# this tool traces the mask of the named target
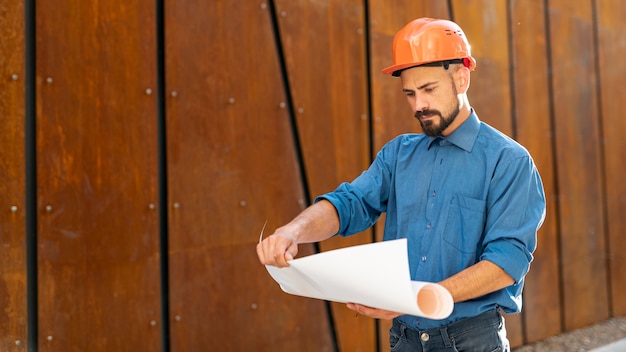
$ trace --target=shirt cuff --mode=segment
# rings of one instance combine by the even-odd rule
[[[523,246],[517,245],[509,240],[503,240],[494,243],[490,243],[486,250],[482,255],[480,259],[483,260],[488,260],[501,268],[514,280],[516,284],[520,283],[528,272],[530,268],[530,264],[533,258],[532,254]]]

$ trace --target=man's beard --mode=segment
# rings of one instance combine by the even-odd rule
[[[423,110],[415,112],[415,116],[419,121],[423,131],[426,135],[434,137],[441,136],[443,131],[453,122],[460,111],[458,104],[455,104],[455,109],[451,113],[444,117],[440,111],[436,110]],[[435,124],[435,122],[432,118],[428,120],[423,121],[420,117],[427,116],[433,116],[435,115],[439,116],[439,124]]]

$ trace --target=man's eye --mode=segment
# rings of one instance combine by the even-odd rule
[[[427,87],[429,88],[425,88],[424,91],[428,93],[432,93],[435,89],[435,87]]]

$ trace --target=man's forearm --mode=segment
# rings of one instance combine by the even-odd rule
[[[479,297],[511,285],[515,282],[505,271],[495,264],[487,260],[483,260],[444,280],[439,283],[449,291],[453,298],[454,302],[460,302]]]
[[[336,210],[330,201],[321,200],[306,209],[280,230],[288,230],[295,236],[298,243],[310,243],[322,241],[331,237],[337,233],[339,229],[339,219]]]

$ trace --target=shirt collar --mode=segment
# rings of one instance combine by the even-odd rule
[[[462,123],[453,133],[446,137],[429,137],[429,149],[433,142],[440,140],[453,144],[462,149],[471,152],[480,129],[480,121],[475,113],[473,109],[472,109],[471,113],[467,120]]]

